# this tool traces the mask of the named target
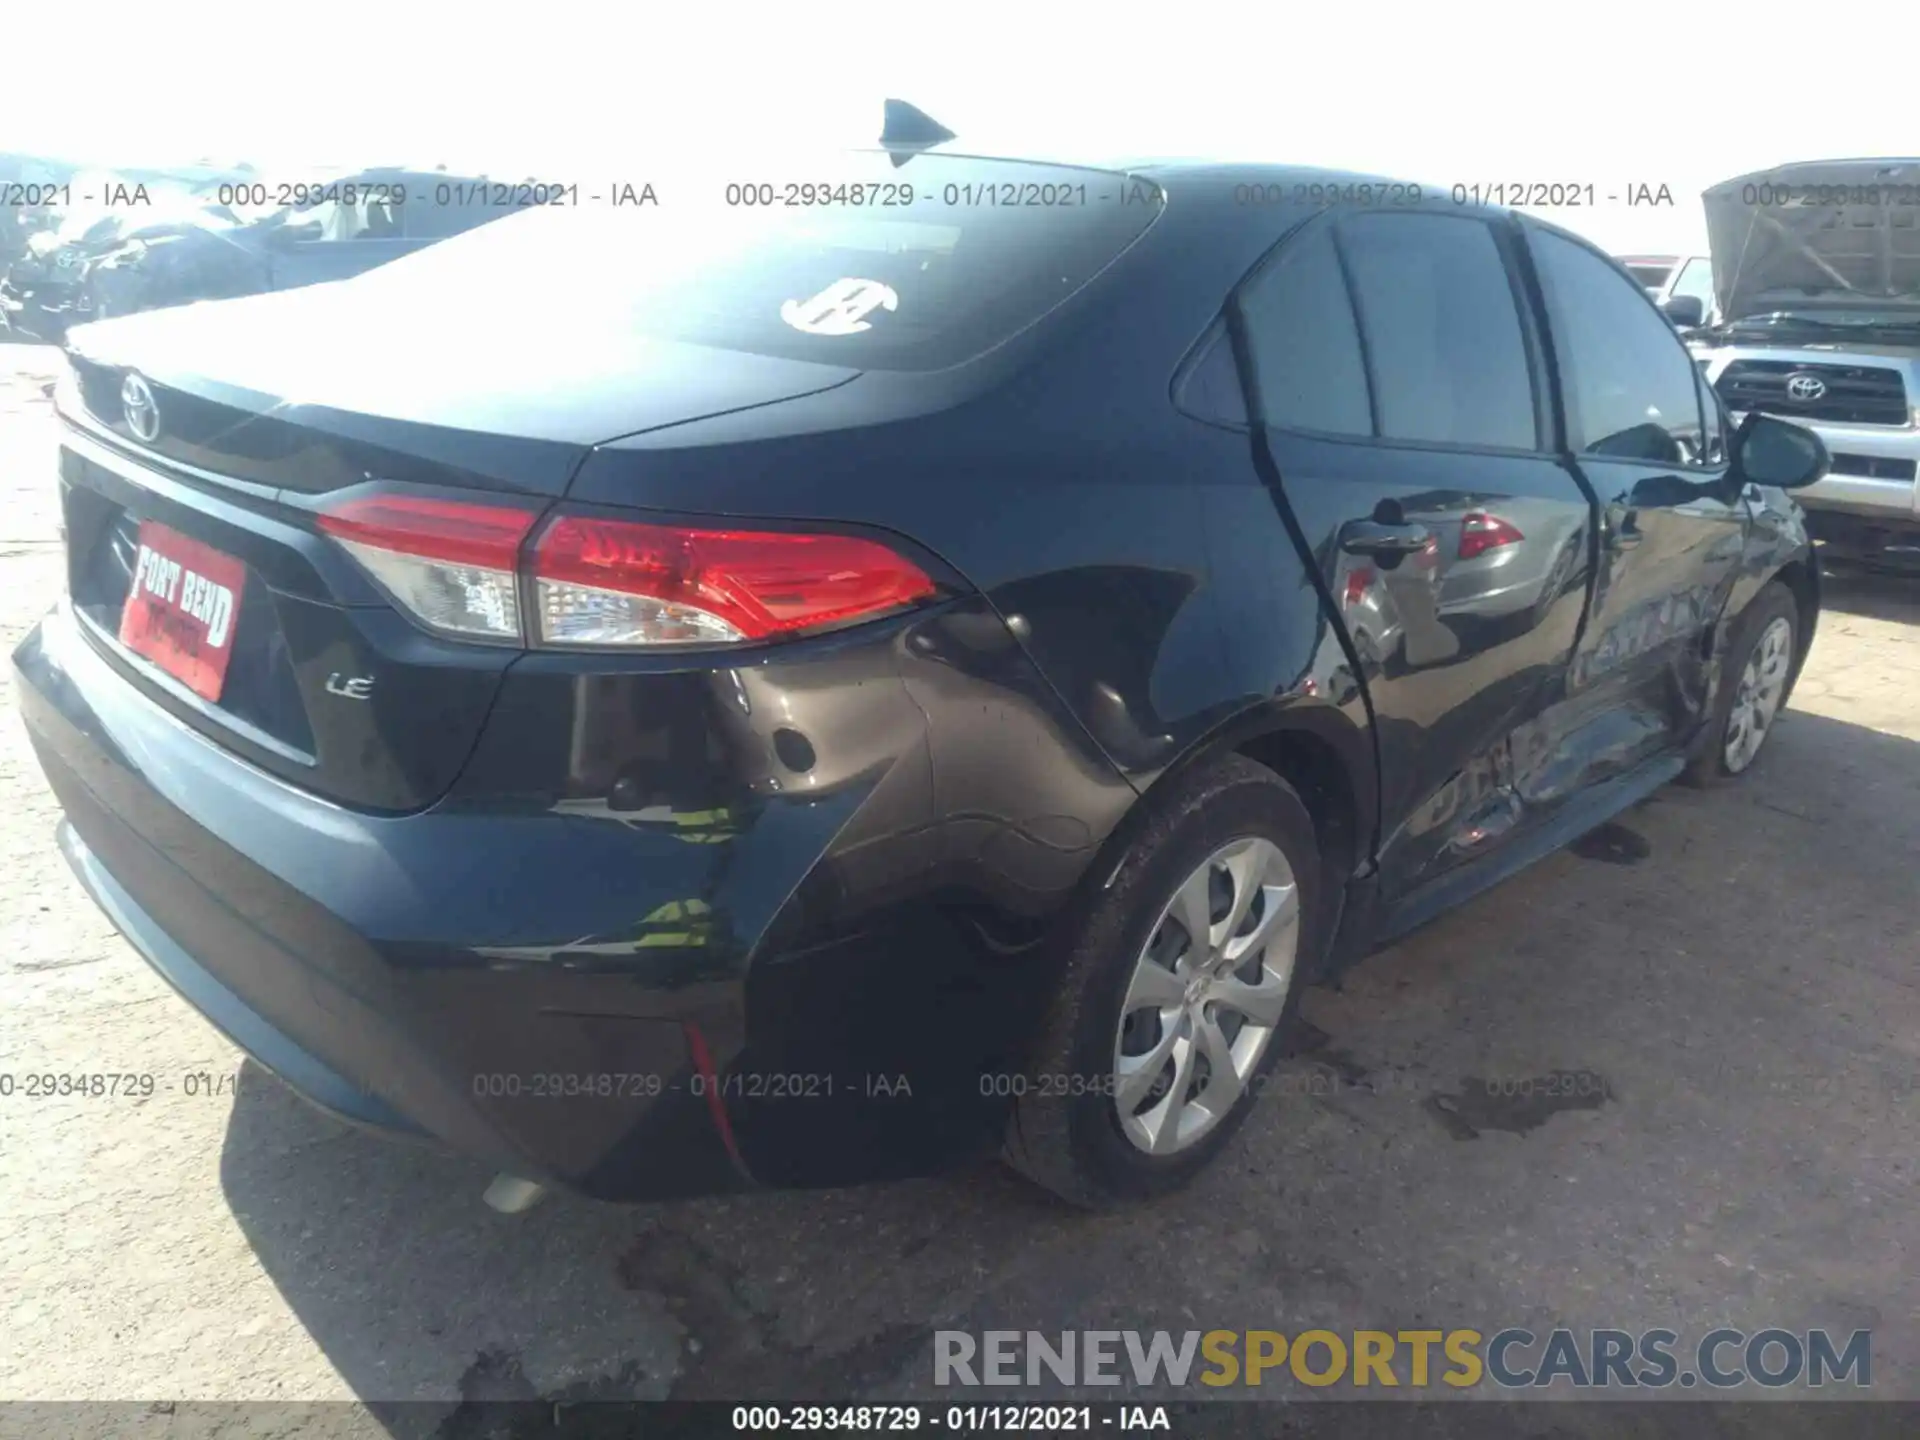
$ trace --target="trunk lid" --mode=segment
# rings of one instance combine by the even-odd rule
[[[98,424],[158,457],[271,489],[312,495],[377,478],[558,496],[586,451],[605,439],[791,398],[842,384],[859,372],[843,366],[747,354],[653,338],[573,312],[517,332],[499,307],[467,299],[456,304],[389,286],[377,270],[349,281],[139,314],[73,331],[67,341],[87,412]],[[150,388],[162,423],[153,439],[135,435],[127,423],[120,387],[136,371]]]
[[[320,508],[377,486],[513,501],[534,512],[552,505],[596,440],[808,394],[853,378],[853,370],[605,332],[577,323],[526,341],[503,337],[499,322],[428,313],[400,316],[352,283],[141,314],[76,330],[60,405],[67,422],[60,460],[71,601],[88,639],[135,685],[185,723],[269,773],[350,807],[393,814],[424,808],[446,793],[471,751],[517,648],[439,638],[412,624],[342,547],[317,529]],[[210,697],[121,638],[121,621],[142,570],[143,543],[170,533],[231,559],[232,625],[223,681]],[[189,609],[209,592],[190,576],[172,592]],[[212,638],[205,603],[192,645]]]
[[[1907,321],[1920,319],[1920,159],[1858,159],[1792,164],[1732,179],[1710,188],[1703,195],[1718,305],[1726,322],[1782,311],[1806,313],[1853,312]]]

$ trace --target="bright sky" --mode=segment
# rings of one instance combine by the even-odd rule
[[[691,156],[750,180],[756,154],[798,141],[871,144],[886,94],[911,100],[955,131],[964,150],[1086,156],[1209,155],[1357,168],[1435,184],[1550,181],[1595,186],[1598,207],[1541,212],[1614,250],[1687,251],[1704,245],[1698,194],[1709,183],[1789,160],[1920,152],[1920,115],[1903,69],[1920,43],[1920,3],[1866,0],[1845,7],[1845,37],[1828,47],[1814,18],[1789,34],[1757,12],[1714,5],[1401,5],[1349,0],[1318,6],[1152,0],[1070,11],[1034,3],[801,3],[774,7],[677,5],[666,13],[556,1],[411,9],[387,0],[345,0],[288,8],[199,0],[125,5],[96,0],[69,64],[44,46],[0,85],[0,147],[110,165],[246,159],[271,173],[307,165],[433,164],[563,180],[635,181],[685,168]],[[1673,208],[1628,208],[1629,186],[1670,187]]]

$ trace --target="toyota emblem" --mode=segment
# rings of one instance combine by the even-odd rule
[[[1826,394],[1827,388],[1826,383],[1816,375],[1802,372],[1791,375],[1786,382],[1786,392],[1789,398],[1802,403],[1810,403],[1820,399]]]
[[[123,382],[120,396],[125,420],[129,431],[139,440],[150,443],[159,435],[160,421],[157,403],[147,382],[137,374],[129,373]]]

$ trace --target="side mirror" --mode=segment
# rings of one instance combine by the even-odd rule
[[[1730,450],[1732,477],[1741,482],[1784,489],[1802,488],[1820,480],[1829,469],[1830,455],[1822,439],[1815,432],[1796,424],[1754,411],[1746,415],[1735,432]]]
[[[1674,295],[1660,302],[1660,308],[1677,328],[1687,329],[1700,327],[1705,321],[1705,304],[1698,295]]]

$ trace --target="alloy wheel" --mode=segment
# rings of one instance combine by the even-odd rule
[[[1793,630],[1789,619],[1777,615],[1765,628],[1746,660],[1728,719],[1723,750],[1726,771],[1739,774],[1751,764],[1761,748],[1783,700],[1793,649]]]
[[[1248,836],[1221,847],[1180,884],[1162,910],[1133,969],[1115,1041],[1113,1099],[1122,1131],[1138,1149],[1159,1157],[1193,1146],[1224,1119],[1254,1076],[1285,1011],[1298,950],[1300,896],[1294,873],[1281,848],[1265,838]]]

